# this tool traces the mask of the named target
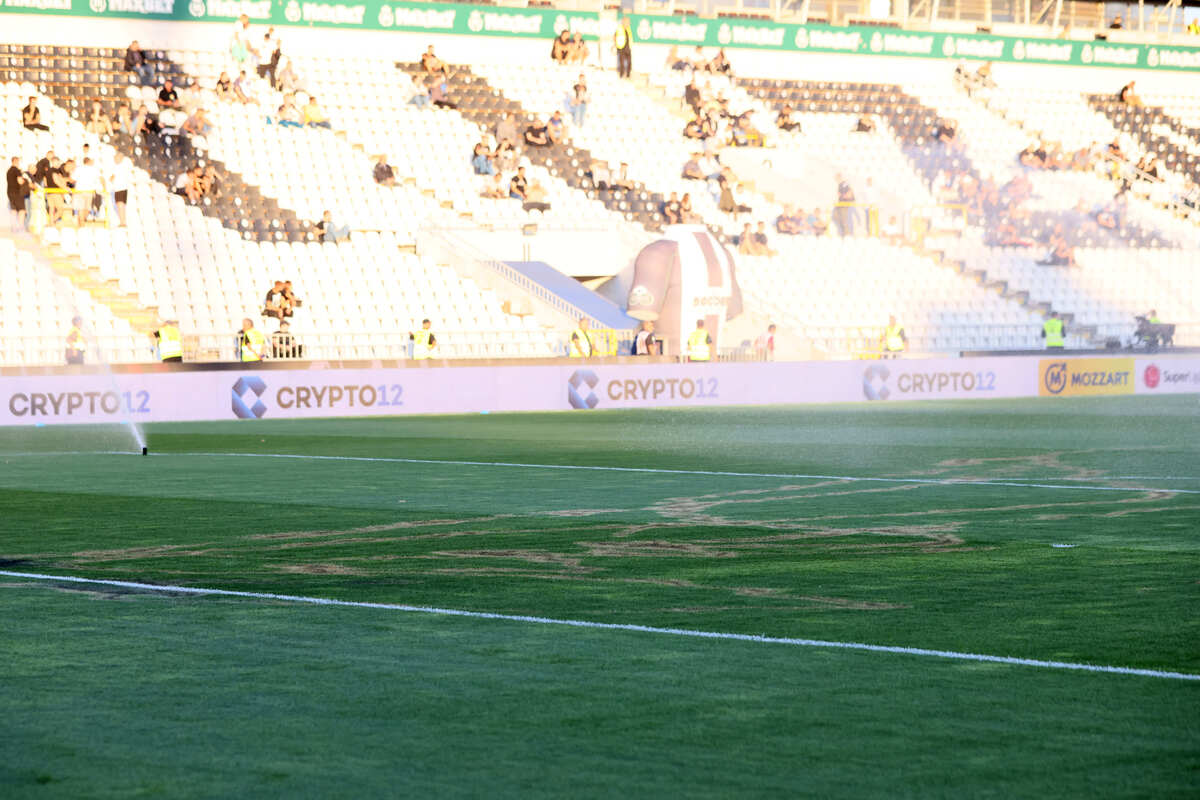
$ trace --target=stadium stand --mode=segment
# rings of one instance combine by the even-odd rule
[[[123,69],[121,49],[55,45],[2,45],[0,150],[31,166],[49,150],[77,156],[86,144],[102,165],[120,150],[135,163],[127,227],[116,227],[110,208],[81,228],[35,225],[38,241],[21,258],[40,275],[70,274],[93,293],[69,295],[88,319],[102,320],[116,360],[151,360],[143,336],[154,319],[177,316],[188,338],[188,359],[233,358],[233,333],[244,316],[260,316],[263,292],[273,279],[290,278],[305,301],[292,323],[309,356],[324,358],[403,358],[409,333],[425,315],[434,318],[443,357],[535,357],[560,355],[576,308],[552,292],[536,292],[515,265],[544,261],[569,276],[615,275],[666,223],[669,197],[689,195],[692,215],[738,254],[739,275],[754,318],[777,320],[804,352],[832,357],[870,354],[888,314],[904,319],[915,352],[1037,348],[1041,320],[1052,309],[1066,316],[1072,346],[1090,347],[1130,338],[1134,315],[1151,307],[1184,324],[1200,317],[1190,270],[1200,243],[1194,201],[1200,107],[1189,94],[1148,89],[1149,106],[1118,102],[1093,76],[1076,86],[1069,70],[1042,69],[1038,86],[1002,69],[984,82],[937,64],[907,65],[882,82],[854,68],[816,80],[784,79],[760,61],[728,74],[698,74],[704,103],[715,111],[716,134],[701,144],[683,135],[692,113],[683,100],[693,73],[654,62],[629,82],[594,64],[559,65],[522,56],[542,42],[495,45],[448,65],[434,105],[414,37],[399,52],[340,55],[288,51],[294,82],[285,92],[251,75],[248,103],[217,94],[217,79],[232,69],[227,50],[163,42],[148,52],[156,74],[185,87],[188,108],[206,108],[212,129],[200,133],[104,134],[84,128],[93,100],[114,117],[121,103],[155,105],[156,91]],[[542,148],[520,142],[511,155],[497,149],[497,126],[511,114],[518,133],[558,112],[563,121],[557,140]],[[1065,153],[1088,152],[1086,169],[1035,168],[1021,162],[1023,149],[1053,142]],[[191,202],[172,190],[179,173],[193,165],[212,168],[220,191]],[[1152,153],[1160,159],[1161,187],[1099,152],[1116,139],[1130,163]],[[316,96],[330,125],[288,124],[278,111],[288,101],[299,107]],[[719,159],[720,179],[685,179],[681,170],[698,149]],[[48,132],[25,131],[19,117],[27,95],[40,95]],[[61,347],[6,344],[4,363],[28,363]],[[583,125],[572,119],[569,95],[582,72],[591,95]],[[761,146],[731,147],[733,120],[742,114],[761,139]],[[769,246],[741,248],[745,223],[769,225]],[[323,243],[315,225],[328,210],[349,238]],[[519,165],[538,197],[514,200],[507,191]],[[481,143],[500,178],[472,166],[472,154]],[[392,166],[394,186],[371,177],[380,157]],[[798,129],[779,130],[774,117],[788,105]],[[795,208],[800,230],[793,234],[774,227]],[[532,256],[526,242],[536,233],[554,244]],[[1182,325],[1178,343],[1193,343],[1198,330]],[[105,309],[119,293],[124,316]],[[839,204],[840,183],[855,195]],[[852,218],[855,235],[838,235]]]

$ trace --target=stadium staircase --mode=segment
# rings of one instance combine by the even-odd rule
[[[310,222],[298,220],[294,212],[280,206],[277,200],[267,197],[220,161],[214,159],[187,134],[128,136],[118,131],[107,141],[160,183],[171,189],[178,174],[196,164],[213,165],[221,189],[217,198],[206,198],[199,209],[249,239],[302,241],[309,236]],[[119,103],[128,101],[133,112],[143,100],[154,111],[158,88],[140,87],[135,74],[123,70],[124,51],[113,48],[70,47],[27,45],[0,45],[0,65],[7,80],[29,83],[83,124],[93,101],[99,101],[115,125]],[[160,82],[168,78],[183,87],[192,78],[162,51],[147,51],[148,59],[154,66]]]

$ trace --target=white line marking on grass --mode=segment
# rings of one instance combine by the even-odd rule
[[[801,647],[828,648],[853,650],[1052,669],[1139,676],[1189,681],[1200,681],[1200,674],[1137,668],[1054,661],[920,648],[818,640],[659,627],[633,624],[610,623],[394,604],[343,600],[270,593],[152,584],[106,579],[97,579],[0,570],[0,576],[42,581],[76,583],[147,591],[256,599],[325,606],[379,609],[423,614],[644,633],[685,637],[787,645]]]
[[[787,473],[766,473],[588,465],[567,465],[506,462],[418,459],[410,458],[231,452],[227,453],[150,453],[159,456],[238,457],[390,463],[432,465],[467,466],[556,470],[605,471],[647,474],[690,475],[728,477],[833,480],[908,484],[912,483],[945,486],[985,486],[1087,491],[1128,492],[1160,492],[1182,494],[1200,494],[1200,489],[1098,486],[963,479],[903,478]]]

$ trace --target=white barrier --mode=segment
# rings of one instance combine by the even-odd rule
[[[594,364],[579,362],[534,366],[428,367],[418,368],[177,371],[145,373],[0,377],[0,425],[17,425],[133,421],[142,422],[449,413],[852,402],[894,402],[904,400],[1200,392],[1200,357],[1030,357],[775,363],[663,364]]]

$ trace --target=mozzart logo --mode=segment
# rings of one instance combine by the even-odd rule
[[[235,416],[241,419],[257,419],[262,417],[268,409],[260,399],[266,390],[266,384],[262,379],[256,376],[245,376],[238,379],[232,387],[232,410]],[[251,401],[254,405],[248,405]]]
[[[595,372],[585,369],[575,370],[568,380],[568,401],[572,408],[581,409],[594,409],[600,400],[592,390],[597,386],[599,379]]]
[[[1090,359],[1071,359],[1059,361],[1042,360],[1039,365],[1039,395],[1046,396],[1112,395],[1134,393],[1134,360],[1130,358],[1094,358]]]
[[[881,364],[874,364],[864,369],[863,380],[863,393],[868,401],[885,400],[891,395],[885,381],[890,377],[890,373],[886,366]]]

